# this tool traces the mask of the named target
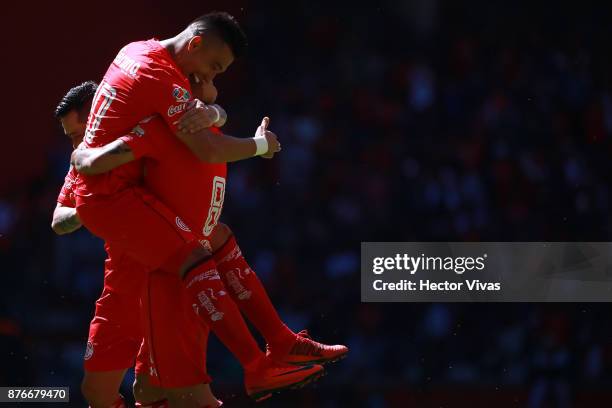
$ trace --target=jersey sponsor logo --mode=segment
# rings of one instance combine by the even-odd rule
[[[84,360],[89,360],[93,355],[94,351],[93,347],[93,343],[90,341],[88,341],[86,347],[85,353],[84,356]]]
[[[186,110],[188,104],[187,103],[183,103],[179,105],[172,105],[168,108],[168,112],[167,113],[168,117],[171,117],[185,110]]]
[[[115,58],[114,62],[120,69],[123,73],[133,78],[136,78],[139,69],[141,65],[141,63],[137,61],[125,54],[124,49],[122,49]]]
[[[174,85],[172,93],[173,96],[177,102],[188,102],[191,98],[190,94],[188,90],[180,86],[176,85]]]
[[[178,228],[179,228],[184,231],[189,232],[191,232],[191,229],[177,216],[175,221]]]

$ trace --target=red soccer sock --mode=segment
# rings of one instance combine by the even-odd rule
[[[242,311],[255,326],[271,346],[290,343],[295,338],[295,334],[282,322],[267,293],[256,274],[248,265],[233,235],[213,255],[217,269],[231,296]]]
[[[216,265],[213,259],[209,258],[188,272],[183,281],[184,285],[198,315],[210,328],[240,362],[246,371],[255,370],[263,355],[247,326],[237,306],[227,294],[226,289],[216,269]]]

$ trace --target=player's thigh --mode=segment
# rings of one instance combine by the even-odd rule
[[[210,245],[214,253],[221,248],[227,241],[232,235],[232,231],[227,225],[223,223],[219,223],[215,228],[209,238]]]
[[[194,234],[179,227],[183,224],[178,217],[159,200],[142,188],[130,188],[117,193],[108,199],[88,198],[80,198],[77,207],[77,211],[84,225],[93,233],[115,247],[124,251],[138,262],[143,264],[150,268],[158,268],[188,242],[195,240]]]
[[[138,372],[136,376],[133,386],[133,391],[134,397],[136,401],[143,405],[147,405],[161,400],[166,399],[166,393],[162,388],[155,386],[150,382],[149,378],[148,373],[144,372]]]
[[[147,293],[143,297],[143,320],[145,324],[145,346],[149,355],[149,372],[152,384],[166,389],[171,388],[182,388],[210,382],[211,380],[206,371],[206,360],[205,352],[208,329],[197,317],[188,299],[180,278],[176,275],[157,270],[150,273]]]
[[[120,387],[127,369],[119,369],[121,370],[101,371],[85,371],[84,377],[81,386],[83,394],[90,403],[102,405],[108,402],[109,405],[116,401]]]
[[[198,384],[190,387],[171,388],[167,390],[167,398],[170,406],[174,408],[176,407],[185,408],[199,408],[208,406],[212,407],[217,406],[217,401],[212,393],[208,384]]]

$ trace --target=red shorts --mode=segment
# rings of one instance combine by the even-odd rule
[[[143,297],[142,307],[146,330],[146,337],[137,359],[136,368],[137,373],[148,371],[152,384],[165,388],[185,387],[203,383],[210,383],[211,379],[206,372],[206,352],[209,329],[195,314],[183,288],[181,280],[176,276],[156,269],[149,275],[148,288]]]
[[[137,354],[141,346],[144,331],[141,313],[141,298],[143,291],[146,287],[147,271],[143,266],[127,257],[113,252],[107,249],[109,257],[105,262],[105,269],[104,288],[100,297],[96,302],[95,314],[90,324],[87,346],[84,358],[84,367],[86,371],[109,371],[129,368],[133,365]],[[117,283],[121,283],[122,287],[118,287]]]
[[[152,384],[166,388],[184,387],[210,382],[205,367],[205,356],[208,331],[192,309],[188,300],[178,273],[163,272],[157,269],[186,248],[199,245],[197,236],[190,232],[176,215],[152,195],[142,188],[130,188],[108,197],[77,197],[77,211],[84,225],[94,234],[103,239],[116,250],[124,252],[150,270],[154,270],[142,282],[149,282],[142,294],[141,317],[145,335],[145,341],[136,365],[137,372],[149,371]]]
[[[141,187],[133,187],[118,192],[110,196],[100,197],[76,197],[77,207],[77,212],[82,222],[90,232],[106,241],[110,245],[117,250],[123,251],[135,260],[151,269],[156,269],[160,267],[175,254],[185,247],[187,243],[198,239],[186,226],[183,221],[154,196]]]

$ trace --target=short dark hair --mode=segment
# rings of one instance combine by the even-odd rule
[[[235,18],[227,12],[212,12],[201,16],[194,20],[188,27],[192,31],[194,35],[200,35],[207,32],[217,36],[229,46],[235,58],[241,57],[244,53],[247,46],[247,40],[246,35]]]
[[[88,114],[91,106],[91,103],[96,92],[98,85],[95,81],[87,81],[70,89],[61,100],[55,110],[54,114],[56,118],[62,118],[72,110],[76,110],[79,116],[82,120],[86,120]]]

